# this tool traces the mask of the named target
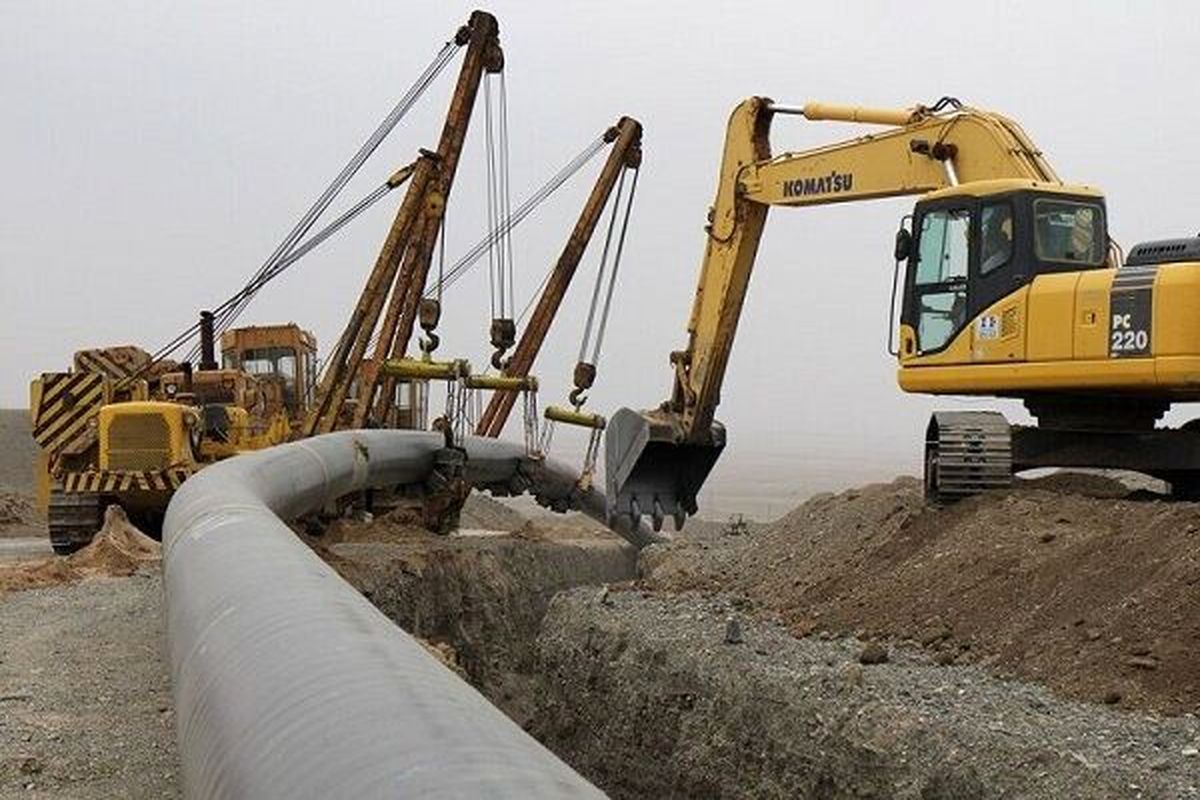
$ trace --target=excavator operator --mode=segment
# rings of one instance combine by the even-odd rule
[[[980,267],[980,274],[984,276],[1007,263],[1011,257],[1013,246],[1011,208],[1006,204],[985,205],[982,214],[982,225],[983,231]]]

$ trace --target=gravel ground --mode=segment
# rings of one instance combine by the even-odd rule
[[[1193,715],[1167,718],[1059,699],[1041,687],[995,678],[975,666],[938,666],[922,651],[883,650],[887,663],[863,665],[865,645],[852,638],[794,637],[784,627],[742,614],[744,603],[719,597],[580,590],[559,595],[551,605],[538,642],[544,689],[531,731],[614,797],[859,797],[932,800],[1111,798],[1200,798],[1200,723]],[[738,620],[738,643],[727,643],[729,618]]]
[[[1200,503],[1170,502],[1104,476],[1062,473],[1018,483],[1012,490],[936,508],[924,503],[921,482],[910,478],[815,497],[774,523],[751,528],[747,535],[728,536],[687,528],[673,544],[644,549],[640,565],[647,588],[658,591],[709,591],[741,595],[783,621],[799,637],[820,631],[919,644],[939,659],[976,664],[1046,686],[1073,699],[1169,714],[1200,713],[1200,591]]]
[[[174,723],[165,658],[161,583],[158,573],[142,572],[128,578],[87,580],[79,584],[0,595],[0,798],[155,798],[180,796]]]

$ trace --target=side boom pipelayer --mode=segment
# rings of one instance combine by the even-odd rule
[[[361,427],[377,397],[389,398],[394,385],[389,377],[379,375],[379,365],[389,357],[402,356],[406,348],[450,192],[483,73],[504,69],[497,19],[485,12],[475,11],[455,39],[467,48],[436,152],[424,151],[415,163],[407,191],[375,265],[317,391],[317,401],[303,428],[305,436],[334,430],[353,382],[359,378],[358,401],[353,413],[353,427]],[[388,305],[377,337],[374,333],[386,299]],[[363,360],[373,338],[375,343],[371,358]]]
[[[152,354],[135,347],[99,348],[77,352],[73,370],[42,374],[31,383],[30,413],[40,451],[37,472],[39,504],[47,510],[51,540],[57,552],[68,552],[92,540],[104,504],[119,502],[150,532],[156,531],[169,496],[195,471],[232,454],[347,427],[411,426],[424,415],[424,382],[450,380],[467,392],[494,392],[479,432],[498,437],[517,395],[525,397],[527,441],[536,441],[536,378],[528,373],[613,185],[613,177],[640,164],[641,124],[624,117],[579,153],[514,210],[508,197],[507,106],[498,24],[492,15],[477,10],[435,57],[244,287]],[[464,362],[404,358],[415,320],[419,318],[432,351],[441,290],[497,244],[508,246],[508,309],[499,314],[512,330],[511,243],[502,237],[586,164],[607,144],[613,151],[548,282],[532,321],[512,359],[500,363],[501,375],[472,375]],[[407,189],[374,266],[323,372],[318,376],[315,338],[293,325],[233,328],[236,318],[264,286],[389,193],[403,185]],[[441,236],[445,208],[475,102],[481,92],[486,98],[490,164],[499,156],[502,184],[488,189],[505,197],[491,206],[490,235],[426,289],[432,253]],[[436,150],[426,150],[315,233],[313,226],[460,49],[465,54]],[[168,358],[190,343],[199,332],[198,369]],[[493,148],[493,87],[499,83],[499,155]],[[400,379],[413,382],[399,398],[391,385]],[[460,414],[458,435],[475,422]],[[513,341],[499,342],[494,364]],[[214,343],[219,336],[222,346],[218,365]]]
[[[391,186],[407,182],[408,188],[374,266],[315,392],[315,402],[302,427],[303,436],[311,436],[345,427],[356,428],[391,424],[396,381],[460,380],[470,374],[458,360],[434,362],[426,352],[422,360],[406,356],[416,320],[431,334],[441,313],[439,300],[422,296],[428,280],[433,250],[442,226],[446,203],[483,75],[500,72],[505,67],[495,19],[484,12],[475,12],[455,40],[467,48],[437,151],[422,151],[418,159],[393,175]],[[470,375],[468,388],[494,392],[476,425],[476,434],[496,438],[501,433],[519,394],[536,390],[536,379],[529,374],[601,215],[623,171],[640,167],[642,125],[632,118],[623,117],[602,136],[612,148],[512,356],[503,362],[499,376]],[[518,222],[511,218],[500,221],[505,231],[488,233],[497,237]]]

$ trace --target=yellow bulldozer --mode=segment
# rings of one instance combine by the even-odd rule
[[[221,336],[221,364],[216,363],[211,314],[201,322],[201,360],[194,371],[190,364],[155,360],[135,345],[77,351],[71,371],[42,374],[31,383],[30,410],[34,438],[41,450],[35,470],[38,501],[47,518],[51,544],[57,553],[68,553],[88,543],[100,527],[104,506],[118,502],[144,531],[156,531],[172,492],[200,467],[224,457],[286,441],[303,418],[310,403],[315,377],[316,342],[312,334],[293,324],[228,329]]]

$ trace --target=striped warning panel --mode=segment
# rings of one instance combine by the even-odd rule
[[[51,452],[56,452],[85,430],[89,420],[98,414],[104,400],[105,376],[95,373],[45,373],[41,378],[41,391],[33,415],[33,437],[40,447]]]
[[[132,346],[101,348],[77,351],[74,357],[76,372],[98,372],[116,379],[123,379],[132,375],[148,363],[150,357],[142,349]]]
[[[117,493],[135,491],[175,491],[192,472],[186,468],[172,468],[167,470],[127,471],[89,471],[64,473],[61,478],[63,490],[68,493]]]

